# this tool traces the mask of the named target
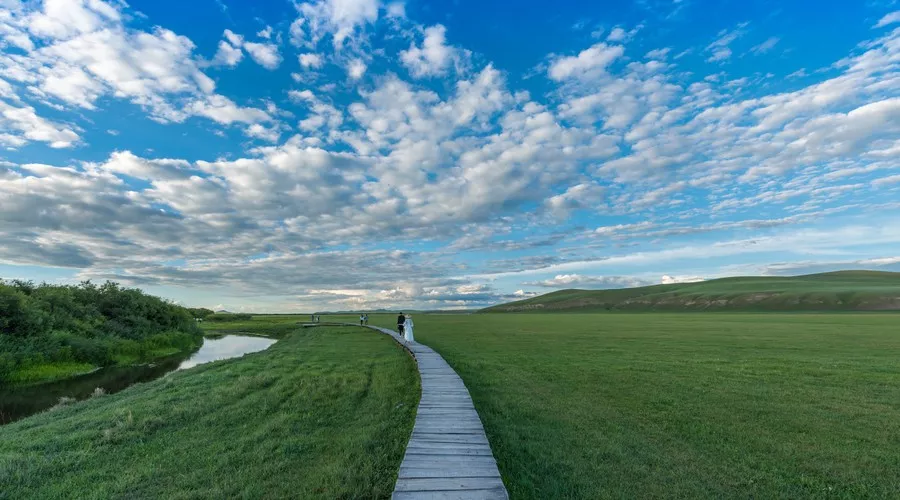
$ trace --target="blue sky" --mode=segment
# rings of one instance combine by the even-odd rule
[[[140,287],[187,305],[265,312],[391,308],[471,308],[565,288],[607,288],[742,275],[788,275],[852,268],[900,270],[900,1],[813,2],[661,0],[613,2],[380,2],[375,0],[237,1],[0,0],[0,277],[56,282],[109,279]]]

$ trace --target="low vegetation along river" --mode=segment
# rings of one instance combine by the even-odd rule
[[[151,381],[174,371],[188,369],[203,363],[232,358],[263,350],[273,344],[276,340],[259,337],[236,335],[228,335],[220,338],[206,338],[199,350],[191,354],[173,356],[161,359],[151,364],[104,368],[88,374],[56,382],[13,388],[0,388],[0,424],[5,424],[45,410],[59,403],[64,398],[79,400],[91,397],[95,392],[108,394],[120,391],[135,383]]]

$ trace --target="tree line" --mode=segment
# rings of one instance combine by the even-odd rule
[[[202,341],[202,334],[190,310],[147,294],[138,289],[123,287],[113,281],[98,285],[88,281],[75,285],[54,285],[15,280],[11,281],[0,280],[0,382],[14,380],[17,372],[32,366],[68,362],[88,363],[99,367],[112,365],[121,362],[147,360],[164,351],[191,349]]]

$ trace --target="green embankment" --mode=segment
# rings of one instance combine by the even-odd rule
[[[76,286],[36,285],[30,282],[0,280],[0,386],[7,384],[23,384],[65,378],[102,367],[142,362],[197,348],[201,342],[201,333],[188,310],[137,290],[124,288],[109,282],[99,286],[86,282]]]
[[[741,277],[717,279],[702,282],[661,285],[622,289],[598,290],[563,290],[528,299],[486,308],[481,312],[550,312],[573,311],[588,312],[611,311],[782,311],[881,311],[900,310],[900,273],[869,271],[842,271],[838,272],[791,277]]]
[[[415,315],[416,339],[436,349],[462,377],[481,417],[510,496],[515,499],[583,498],[900,498],[900,318],[893,314],[659,314],[533,314]],[[390,327],[393,316],[371,316],[371,323]]]
[[[190,369],[110,395],[55,409],[0,428],[0,498],[210,498],[389,498],[413,423],[419,392],[415,362],[388,337],[357,329],[339,328],[300,329],[296,328],[266,351]],[[265,335],[271,326],[264,318],[244,325],[246,330]]]

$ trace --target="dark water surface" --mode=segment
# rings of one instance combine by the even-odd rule
[[[103,368],[91,373],[55,382],[12,388],[0,388],[0,424],[5,424],[45,410],[59,403],[61,398],[72,398],[79,400],[89,398],[99,387],[107,394],[118,392],[136,383],[151,381],[173,371],[187,369],[204,363],[237,357],[266,349],[274,343],[275,339],[236,335],[229,335],[214,339],[206,338],[199,350],[192,353],[184,353],[157,360],[151,364]]]

